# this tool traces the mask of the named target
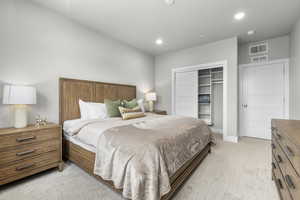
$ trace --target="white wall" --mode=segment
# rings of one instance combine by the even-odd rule
[[[272,60],[289,58],[290,56],[290,39],[289,35],[285,35],[287,36],[284,36],[268,39],[269,51],[268,56],[269,54],[269,58],[270,62]],[[245,43],[247,44],[243,44],[239,45],[239,51],[238,55],[239,61],[238,59],[239,64],[247,64],[251,62],[250,60],[249,53],[249,44],[252,44],[250,43]]]
[[[291,34],[291,56],[290,77],[290,95],[291,93],[290,100],[290,115],[292,119],[296,119],[300,120],[300,18],[297,23],[295,25]]]
[[[208,63],[219,61],[227,60],[228,62],[228,123],[228,135],[237,136],[238,120],[238,62],[238,49],[237,38],[232,38],[213,43],[173,52],[158,56],[155,59],[155,89],[158,95],[158,100],[155,106],[160,109],[166,109],[171,114],[171,94],[172,82],[171,77],[172,69],[187,66],[191,66],[199,64]]]
[[[132,84],[137,85],[138,93],[140,97],[142,93],[154,88],[154,57],[144,53],[132,47],[106,37],[98,33],[45,8],[32,4],[25,0],[0,0],[0,7],[0,101],[2,94],[3,84],[7,83],[18,84],[28,84],[36,86],[38,90],[38,104],[31,106],[32,110],[30,113],[31,122],[35,115],[40,114],[47,117],[51,121],[58,122],[59,101],[58,100],[58,77],[66,77],[116,83]],[[0,128],[12,125],[10,107],[3,105],[1,101],[0,104]]]

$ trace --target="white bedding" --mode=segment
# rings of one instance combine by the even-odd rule
[[[64,131],[64,138],[69,141],[83,148],[84,149],[94,153],[96,153],[96,147],[93,146],[85,143],[82,141],[78,139],[76,135],[75,136],[71,136],[67,134]]]
[[[164,115],[159,115],[150,113],[146,113],[145,117],[127,120],[121,120],[123,119],[118,117],[114,118],[101,119],[87,120],[80,120],[82,119],[70,120],[66,121],[63,128],[67,135],[74,140],[78,140],[83,143],[87,145],[89,145],[95,148],[97,147],[97,144],[99,136],[105,131],[110,128],[126,125],[133,124],[139,122],[156,118],[165,117]],[[85,125],[89,124],[89,126]]]

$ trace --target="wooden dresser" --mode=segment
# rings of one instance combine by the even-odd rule
[[[272,178],[275,182],[281,199],[284,200],[300,200],[300,120],[276,120],[272,120]]]
[[[50,168],[58,167],[61,172],[63,167],[62,156],[62,137],[61,126],[50,123],[48,125],[37,128],[31,125],[25,128],[19,129],[12,128],[0,129],[0,185],[2,185],[27,176],[32,175]]]

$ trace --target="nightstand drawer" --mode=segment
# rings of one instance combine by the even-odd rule
[[[37,168],[52,164],[52,163],[56,163],[60,161],[60,152],[58,151],[53,151],[55,152],[51,152],[43,154],[42,155],[37,157],[24,160],[12,165],[0,168],[0,181],[11,177],[14,176],[20,175],[20,174],[29,172],[29,171],[37,169]]]
[[[60,147],[61,144],[59,140],[49,140],[51,141],[47,141],[36,144],[29,144],[20,146],[8,151],[2,152],[0,154],[0,167],[9,163],[27,158],[28,158],[52,151],[59,151]]]
[[[48,140],[56,138],[58,139],[60,136],[60,128],[51,128],[53,129],[48,129],[32,131],[24,132],[19,133],[11,135],[5,135],[0,137],[0,152],[5,148],[17,146],[25,144],[28,144],[41,141]]]

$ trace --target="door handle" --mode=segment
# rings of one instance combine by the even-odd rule
[[[36,151],[34,148],[33,150],[23,151],[25,152],[20,152],[16,153],[16,156],[22,156],[30,154],[35,152]]]
[[[21,171],[35,166],[35,164],[27,164],[27,165],[16,167],[16,171]]]
[[[16,141],[21,143],[22,142],[30,141],[31,140],[35,140],[36,138],[36,136],[29,136],[31,137],[20,138],[16,138]]]
[[[280,179],[277,179],[277,183],[280,189],[283,189],[283,187],[282,183]]]
[[[278,163],[282,163],[283,161],[280,155],[277,155]]]
[[[285,179],[287,183],[290,188],[295,189],[295,186],[290,176],[288,174],[287,176],[286,174]]]
[[[247,108],[249,106],[246,104],[242,104],[243,109],[244,108]]]

